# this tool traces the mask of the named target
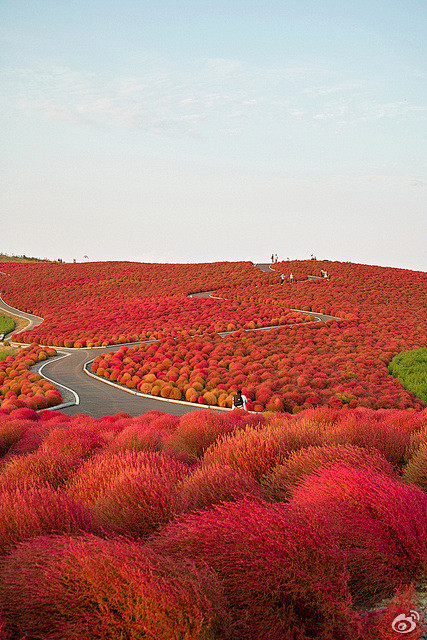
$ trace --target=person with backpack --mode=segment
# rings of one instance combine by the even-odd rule
[[[233,397],[232,408],[233,409],[237,408],[241,408],[246,411],[247,396],[243,395],[241,390],[239,389],[238,389]]]

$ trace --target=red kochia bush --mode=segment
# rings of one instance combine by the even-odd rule
[[[108,530],[120,534],[134,536],[144,536],[169,520],[175,512],[178,482],[187,471],[187,467],[175,459],[156,452],[143,452],[125,451],[115,454],[104,454],[85,463],[77,472],[68,487],[69,493],[88,506],[95,515],[99,523]]]
[[[40,450],[23,456],[15,456],[6,463],[4,467],[0,469],[0,488],[7,488],[12,486],[19,486],[33,481],[38,482],[45,482],[56,488],[68,481],[80,465],[81,461],[78,457],[68,454]]]
[[[355,411],[344,414],[339,421],[327,428],[326,442],[337,444],[347,444],[367,448],[374,448],[378,450],[384,458],[394,465],[398,465],[404,463],[405,453],[410,441],[410,433],[396,424],[378,421],[371,415],[364,416],[362,412]]]
[[[371,604],[391,595],[396,586],[420,579],[427,570],[427,497],[418,487],[408,486],[397,480],[371,470],[350,468],[337,465],[307,476],[295,490],[288,507],[303,512],[312,523],[329,534],[347,554],[350,573],[350,589],[356,602]]]
[[[369,450],[348,445],[331,445],[310,447],[293,452],[284,463],[275,467],[262,478],[262,486],[269,499],[279,501],[285,501],[290,499],[296,484],[304,477],[321,468],[330,467],[338,463],[357,468],[373,469],[391,476],[395,474],[393,466],[388,462],[375,450]]]
[[[4,611],[7,640],[19,638],[48,638],[52,640],[107,640],[147,638],[154,640],[199,640],[228,638],[229,619],[218,582],[212,573],[191,563],[158,556],[148,549],[121,538],[105,540],[92,536],[74,538],[67,536],[37,537],[19,546],[5,559],[1,573],[0,606]]]
[[[386,605],[362,618],[363,626],[363,640],[396,640],[399,633],[410,640],[421,640],[427,630],[426,618],[419,606],[417,596],[412,584],[403,589],[398,589],[392,600]]]
[[[185,451],[188,455],[190,462],[203,455],[204,451],[220,436],[233,431],[234,426],[226,414],[220,414],[205,410],[201,410],[188,413],[180,417],[179,422],[176,428],[169,436],[165,442],[165,450],[176,451]]]
[[[198,468],[190,475],[185,477],[179,487],[178,510],[187,511],[204,508],[220,502],[235,501],[249,494],[255,498],[262,499],[262,491],[260,485],[252,476],[232,467],[214,465],[206,468]]]
[[[78,502],[62,492],[56,492],[48,484],[1,491],[0,496],[0,555],[4,554],[12,544],[35,536],[54,533],[72,533],[77,534],[82,530],[93,531],[93,521],[84,507]]]
[[[268,424],[257,427],[247,427],[229,435],[219,438],[205,453],[202,459],[202,466],[206,467],[212,464],[229,465],[240,469],[258,479],[275,466],[282,463],[292,452],[311,445],[322,444],[325,429],[310,422],[301,422],[295,421],[285,416],[270,417]]]
[[[13,418],[16,419],[22,419],[36,421],[38,420],[38,416],[37,412],[27,407],[23,407],[13,411]]]
[[[427,409],[422,413],[424,414],[425,424],[420,429],[420,430],[411,434],[411,439],[409,448],[409,452],[412,453],[417,450],[417,448],[424,445],[427,446]]]
[[[150,545],[158,552],[178,558],[184,556],[208,565],[217,573],[224,588],[233,618],[236,638],[255,639],[306,640],[313,638],[320,640],[349,640],[356,637],[353,618],[350,608],[351,602],[347,587],[347,574],[344,555],[331,540],[328,532],[320,532],[284,507],[246,499],[224,504],[191,514],[166,526],[150,541]]]
[[[20,440],[25,432],[28,428],[28,420],[16,419],[4,416],[0,416],[0,457],[4,456],[9,450],[11,446]]]
[[[151,423],[135,419],[134,423],[127,426],[120,432],[116,436],[110,443],[107,448],[108,451],[115,452],[127,450],[140,451],[158,451],[162,449],[163,442],[166,432],[150,424]]]
[[[285,457],[284,448],[277,434],[267,428],[257,429],[248,427],[232,434],[221,437],[207,449],[201,461],[202,467],[217,466],[231,466],[258,479],[271,468],[282,462]]]
[[[31,422],[29,426],[24,431],[21,438],[13,443],[3,460],[16,456],[34,452],[39,448],[44,439],[48,434],[52,427],[47,423],[42,421],[38,422]]]
[[[93,419],[88,416],[79,416],[80,421],[73,424],[73,422],[63,425],[55,426],[44,440],[42,446],[43,450],[54,450],[58,452],[70,453],[76,456],[83,457],[90,457],[100,448],[105,444],[101,434],[97,430],[93,423]]]

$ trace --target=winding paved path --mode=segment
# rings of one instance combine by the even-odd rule
[[[192,411],[203,409],[224,410],[217,407],[161,399],[137,394],[131,390],[127,390],[121,386],[117,386],[107,380],[90,375],[85,370],[84,365],[92,360],[98,355],[105,352],[118,350],[122,345],[110,345],[112,346],[87,349],[77,349],[57,348],[58,356],[34,367],[34,369],[57,386],[63,397],[63,404],[52,409],[59,409],[69,415],[83,413],[97,418],[123,411],[132,416],[137,416],[151,410],[157,410],[179,416]],[[30,324],[23,331],[39,325],[44,319],[21,311],[8,305],[0,297],[0,309],[29,320]],[[316,321],[325,321],[338,318],[322,314],[295,310],[308,315],[314,316]],[[204,297],[210,296],[212,291],[196,293],[192,295]],[[263,271],[269,270],[270,265],[266,264],[255,265]],[[274,327],[262,327],[254,330],[261,331],[269,330]],[[141,344],[141,341],[127,344],[132,347]],[[219,335],[226,335],[234,332],[225,332]],[[280,325],[281,329],[286,325]]]

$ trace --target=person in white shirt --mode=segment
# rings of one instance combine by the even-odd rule
[[[233,397],[232,409],[237,408],[241,408],[246,411],[247,396],[243,395],[241,390],[239,389],[238,389]]]

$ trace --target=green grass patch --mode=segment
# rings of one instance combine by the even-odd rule
[[[389,372],[402,383],[405,388],[423,401],[427,406],[427,348],[423,347],[418,349],[399,353],[393,358],[389,365]]]
[[[10,317],[2,315],[0,315],[0,333],[4,333],[5,335],[14,330],[14,329],[16,325],[15,321]]]
[[[12,348],[8,348],[0,349],[0,361],[4,360],[9,356],[16,356],[19,350],[17,348],[11,347]]]

